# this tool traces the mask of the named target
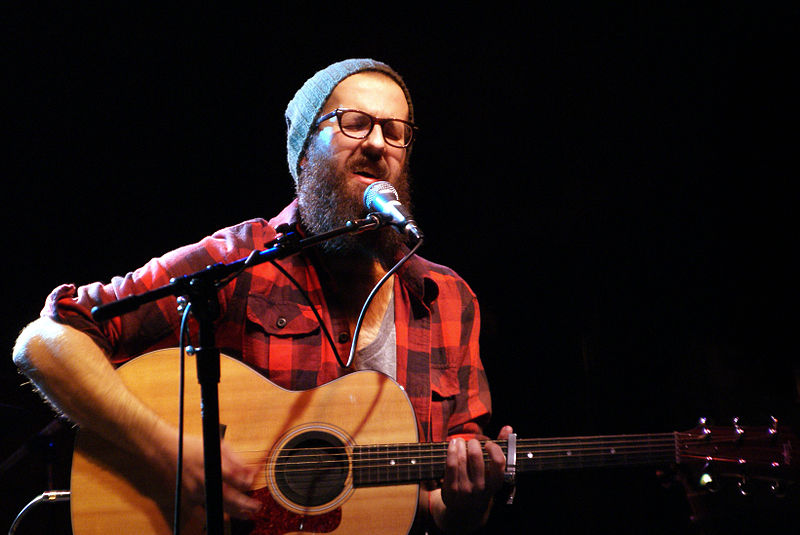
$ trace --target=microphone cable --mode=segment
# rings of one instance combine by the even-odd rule
[[[365,314],[370,304],[380,288],[419,248],[424,241],[421,237],[416,243],[412,249],[387,272],[377,283],[370,293],[360,311],[354,332],[350,351],[347,362],[344,368],[349,368],[353,361],[355,355],[358,339]]]

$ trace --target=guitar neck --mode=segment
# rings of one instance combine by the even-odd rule
[[[531,471],[562,470],[612,466],[651,465],[678,461],[678,433],[669,433],[534,439],[518,439],[516,443],[516,471]],[[420,443],[418,444],[378,445],[355,446],[353,454],[353,486],[370,486],[409,483],[442,478],[444,474],[447,443]],[[507,455],[507,441],[495,441],[503,450]]]

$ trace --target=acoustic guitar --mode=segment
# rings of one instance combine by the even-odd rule
[[[251,520],[226,526],[234,533],[280,535],[292,533],[371,534],[406,534],[416,515],[419,483],[443,477],[447,443],[418,443],[416,420],[410,401],[398,383],[377,372],[359,371],[308,391],[290,391],[280,388],[246,365],[222,355],[219,390],[220,418],[225,440],[244,461],[262,467],[250,493],[265,505]],[[648,464],[713,463],[719,475],[734,474],[777,481],[792,480],[798,466],[791,453],[797,439],[776,426],[761,428],[710,428],[702,425],[688,432],[516,440],[516,472]],[[133,533],[144,535],[171,535],[174,487],[155,482],[148,472],[129,455],[90,431],[78,430],[71,477],[71,512],[74,535]],[[126,385],[164,419],[178,425],[179,353],[175,348],[144,354],[117,369]],[[193,357],[186,356],[185,433],[201,435],[200,396]],[[204,533],[202,508],[182,508],[182,534],[193,535]],[[497,442],[506,452],[508,443]]]

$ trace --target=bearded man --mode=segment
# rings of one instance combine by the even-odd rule
[[[377,370],[401,385],[412,402],[420,442],[448,441],[443,479],[420,488],[415,529],[467,532],[484,524],[501,483],[506,462],[500,447],[492,442],[480,443],[491,409],[488,385],[478,351],[479,312],[476,297],[463,280],[452,270],[413,255],[378,291],[365,314],[352,365],[344,367],[340,356],[349,353],[361,307],[376,284],[409,249],[401,234],[388,227],[373,232],[345,235],[285,259],[249,268],[218,292],[219,310],[215,334],[220,351],[246,363],[282,388],[295,391],[312,389],[358,370]],[[351,59],[332,64],[311,77],[296,94],[286,109],[288,162],[298,197],[273,220],[254,219],[220,231],[195,244],[175,250],[108,284],[61,285],[48,298],[40,318],[24,329],[15,346],[14,360],[42,394],[70,419],[125,451],[163,481],[175,480],[179,431],[128,389],[114,368],[143,352],[178,345],[180,323],[174,298],[165,298],[108,321],[96,322],[89,311],[95,306],[148,291],[211,264],[242,259],[289,231],[308,236],[328,231],[367,215],[362,199],[366,187],[380,180],[392,183],[406,207],[409,202],[409,155],[415,131],[412,101],[403,79],[388,65],[369,59]],[[223,439],[221,448],[224,510],[234,517],[251,518],[266,506],[251,491],[261,467],[249,465]],[[189,435],[183,441],[183,491],[192,502],[204,503],[202,439]],[[505,426],[500,439],[512,431]]]

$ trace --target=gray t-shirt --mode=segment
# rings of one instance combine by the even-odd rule
[[[356,353],[355,366],[356,370],[373,370],[381,372],[396,380],[396,331],[394,319],[394,293],[392,292],[386,311],[375,339]]]

